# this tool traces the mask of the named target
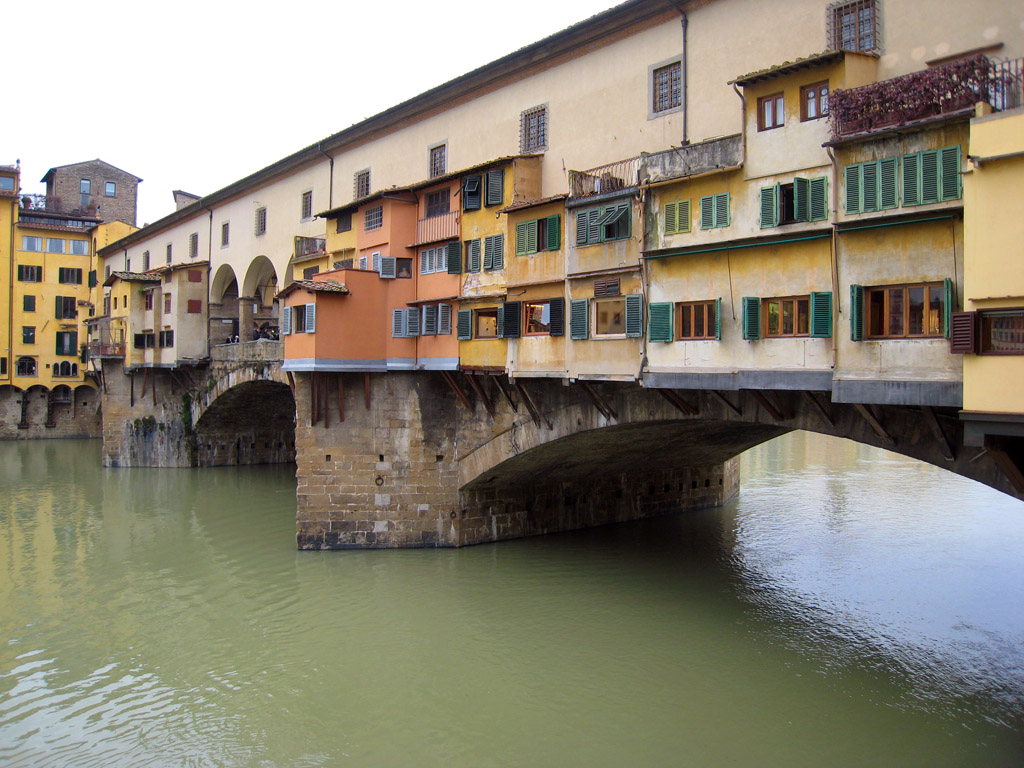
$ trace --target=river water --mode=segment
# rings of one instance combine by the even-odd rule
[[[796,432],[745,454],[741,495],[725,508],[600,529],[464,549],[312,553],[294,551],[294,478],[289,467],[103,470],[94,440],[0,443],[0,765],[5,766],[713,766],[1020,766],[1024,755],[1024,504],[947,472],[845,441]]]

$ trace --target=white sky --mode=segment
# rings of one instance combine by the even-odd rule
[[[4,119],[0,123],[0,165],[21,160],[23,192],[43,192],[42,176],[50,167],[99,158],[144,179],[139,188],[138,225],[155,221],[173,210],[172,189],[205,195],[389,107],[617,4],[621,0],[520,0],[510,5],[478,0],[389,1],[297,0],[293,2],[194,0],[162,3],[135,0],[55,1],[4,3],[6,71],[9,78]]]

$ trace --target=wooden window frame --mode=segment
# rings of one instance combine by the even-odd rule
[[[783,91],[758,98],[757,105],[757,128],[758,132],[784,127],[785,123],[785,101]],[[771,120],[766,119],[765,108],[766,104],[770,104],[772,113]]]
[[[678,334],[675,338],[682,341],[699,340],[716,340],[720,338],[716,322],[716,316],[718,311],[716,299],[691,302],[677,302],[675,309]],[[694,320],[698,311],[703,313],[704,333],[700,335],[691,332],[695,325]],[[685,331],[687,315],[689,315],[689,327],[691,331],[688,335]]]
[[[944,326],[946,313],[944,283],[940,281],[928,281],[911,283],[864,287],[864,340],[915,339],[938,339],[947,337]],[[910,309],[909,292],[916,288],[925,289],[925,312],[927,316],[928,298],[932,289],[937,289],[939,294],[939,320],[938,331],[928,333],[926,317],[922,317],[922,333],[910,333]],[[902,290],[902,315],[903,333],[892,333],[890,325],[891,319],[891,291]],[[873,294],[882,294],[882,330],[880,333],[873,325],[872,300]]]
[[[1024,355],[1024,307],[1015,307],[992,310],[985,310],[978,312],[978,327],[979,335],[976,354],[990,356],[1017,356]],[[1023,329],[1008,329],[1006,331],[1021,335],[1020,345],[1019,349],[1009,349],[1001,350],[991,348],[991,338],[992,332],[991,321],[1001,317],[1019,318]]]
[[[487,307],[473,310],[472,339],[498,339],[498,319],[499,307]],[[480,322],[482,318],[493,318],[494,324],[494,330],[493,334],[482,334],[481,329]]]
[[[816,83],[809,84],[801,87],[800,92],[801,121],[804,122],[829,117],[829,81],[821,81]],[[811,115],[812,96],[815,110],[817,114]],[[824,103],[824,110],[820,107]]]
[[[877,0],[842,0],[831,4],[827,7],[828,45],[829,50],[847,50],[861,53],[880,50],[880,20]],[[853,37],[849,45],[843,34],[843,15],[850,12],[856,15],[853,26]],[[869,10],[870,40],[864,39],[860,11]]]
[[[425,211],[424,218],[427,219],[439,217],[450,213],[450,190],[446,188],[444,189],[427,192],[425,198]]]
[[[428,178],[436,178],[445,175],[447,164],[447,143],[443,142],[428,148]]]
[[[313,218],[312,207],[312,201],[313,191],[310,189],[302,192],[300,206],[300,221],[308,221]]]
[[[194,259],[198,257],[199,243],[199,237],[198,233],[192,233],[189,237],[189,258]]]
[[[534,300],[523,300],[522,305],[523,309],[522,336],[526,337],[531,336],[550,336],[551,320],[551,303],[550,299],[536,299]],[[547,327],[543,330],[531,330],[531,316],[533,308],[539,308],[541,312],[541,322],[543,319],[543,312],[546,307],[548,314],[548,322]]]
[[[761,299],[761,318],[762,338],[810,338],[811,313],[810,308],[810,294],[765,298]],[[793,331],[789,333],[783,332],[782,321],[785,304],[792,304],[794,314]],[[779,306],[779,325],[774,334],[770,326],[771,308],[774,304]],[[805,313],[805,330],[800,331],[800,302],[804,302],[806,306]]]
[[[228,247],[230,243],[230,222],[222,222],[221,229],[221,248]]]
[[[625,294],[620,296],[604,298],[596,298],[591,300],[591,338],[596,339],[622,339],[627,338],[626,333],[626,322],[627,303]],[[621,303],[622,309],[621,332],[600,332],[599,328],[600,316],[600,304]]]

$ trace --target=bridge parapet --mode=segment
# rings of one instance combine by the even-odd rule
[[[211,361],[216,362],[247,361],[255,361],[279,363],[283,360],[284,346],[282,341],[267,339],[252,340],[236,343],[215,345],[211,347]]]

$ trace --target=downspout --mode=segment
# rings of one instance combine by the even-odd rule
[[[212,243],[213,239],[212,235],[213,213],[212,208],[207,208],[209,216],[208,258],[207,277],[207,293],[206,312],[207,316],[206,331],[207,350],[205,356],[209,359],[211,355],[210,322],[210,302],[212,287],[212,276],[213,272],[212,255]]]
[[[317,150],[326,157],[329,159],[329,186],[328,190],[329,194],[328,210],[333,209],[333,180],[334,158],[329,154],[323,151],[321,147],[321,143],[317,143]]]
[[[834,320],[831,344],[832,352],[832,362],[831,366],[834,372],[837,364],[837,353],[838,321],[841,310],[840,295],[838,289],[839,282],[838,269],[838,229],[835,223],[838,215],[837,209],[838,205],[838,169],[837,160],[831,147],[825,147],[831,163],[831,186],[832,190],[831,221],[833,222],[830,254],[831,262],[831,271],[833,294],[833,314]]]
[[[682,91],[681,97],[682,101],[683,120],[681,145],[686,147],[689,143],[688,134],[688,65],[687,60],[688,38],[688,17],[685,11],[677,0],[671,0],[672,4],[680,14],[683,43],[683,47],[681,59]]]
[[[14,260],[15,232],[15,218],[19,197],[11,201],[11,206],[9,256],[9,317],[7,342],[8,364],[7,379],[13,384],[15,365],[13,353],[14,327],[13,323],[14,307],[14,285],[16,274]]]
[[[746,152],[746,103],[744,95],[740,91],[734,83],[732,85],[734,91],[741,101],[741,152],[741,156],[739,164],[741,167],[745,166]]]

